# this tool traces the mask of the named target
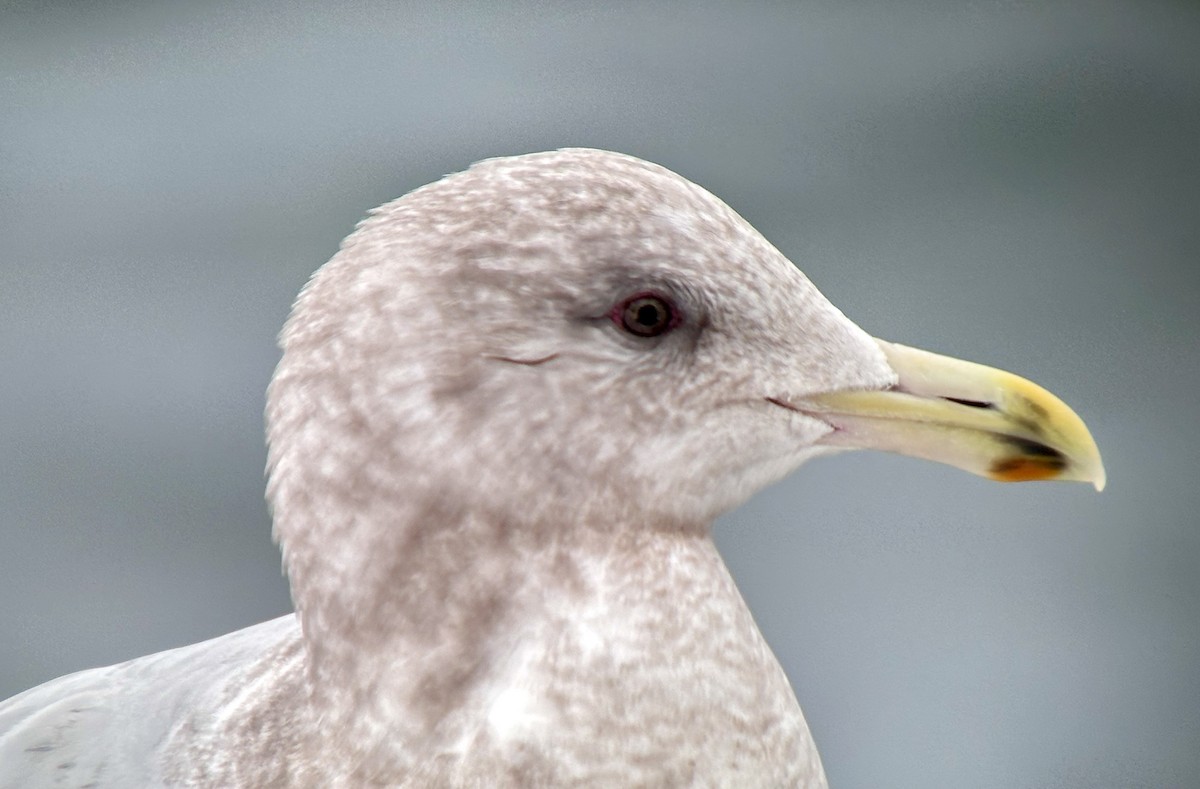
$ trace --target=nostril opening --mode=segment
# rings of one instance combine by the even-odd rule
[[[994,409],[996,408],[995,404],[984,401],[980,401],[950,397],[944,397],[942,399],[972,408],[987,409]]]

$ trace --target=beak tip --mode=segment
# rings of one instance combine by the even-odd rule
[[[1039,385],[1011,373],[877,339],[900,384],[885,394],[833,403],[838,413],[863,414],[865,441],[860,438],[858,446],[886,449],[951,464],[998,481],[1013,482],[1048,480],[1090,482],[1098,493],[1106,488],[1107,476],[1097,445],[1083,420],[1063,401]],[[872,432],[884,440],[869,441]]]

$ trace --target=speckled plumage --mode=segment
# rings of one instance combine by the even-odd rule
[[[824,786],[824,775],[796,699],[709,539],[710,521],[812,456],[829,425],[767,401],[836,389],[887,386],[894,377],[876,343],[827,302],[795,267],[725,204],[680,176],[632,157],[592,150],[566,150],[483,162],[374,210],[303,290],[281,338],[284,354],[268,394],[269,498],[299,614],[185,648],[63,678],[0,704],[0,786],[487,786]],[[672,297],[685,318],[679,328],[658,338],[630,337],[609,318],[613,304],[648,289]]]

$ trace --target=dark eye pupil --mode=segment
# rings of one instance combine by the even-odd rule
[[[644,337],[656,336],[663,333],[672,327],[673,313],[671,306],[662,298],[648,295],[635,298],[626,303],[621,311],[621,325],[626,331]]]

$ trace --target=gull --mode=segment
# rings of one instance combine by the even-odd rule
[[[1081,419],[1050,392],[1012,374],[870,337],[827,301],[796,267],[721,200],[675,173],[629,156],[587,148],[486,160],[373,210],[302,290],[281,335],[282,357],[267,393],[268,498],[297,613],[208,641],[60,678],[0,703],[0,787],[825,787],[825,774],[798,701],[711,540],[712,520],[815,456],[849,448],[876,448],[946,463],[995,479],[1106,481],[1099,451]]]

